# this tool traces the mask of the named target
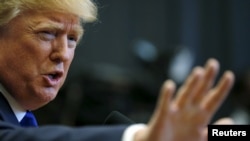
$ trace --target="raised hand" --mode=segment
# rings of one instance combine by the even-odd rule
[[[217,74],[219,70],[219,64],[217,60],[213,59],[209,59],[204,67],[198,67],[194,68],[192,72],[188,77],[181,88],[177,91],[175,96],[175,86],[174,81],[168,80],[163,84],[157,106],[153,115],[147,127],[137,132],[135,137],[135,141],[207,141],[206,129],[211,119],[229,92],[234,82],[234,74],[230,71],[225,71],[223,75],[216,86],[214,86],[215,81]]]

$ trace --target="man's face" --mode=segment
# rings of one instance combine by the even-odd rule
[[[18,16],[11,21],[3,37],[0,38],[0,81],[16,100],[26,109],[34,110],[46,104],[55,98],[59,90],[63,84],[67,75],[69,67],[72,61],[77,43],[82,33],[82,29],[78,17],[69,14],[53,12],[36,13],[31,11]]]

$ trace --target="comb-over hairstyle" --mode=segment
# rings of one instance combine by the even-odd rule
[[[29,10],[34,10],[39,12],[41,10],[71,13],[79,17],[83,23],[92,22],[96,20],[97,16],[97,8],[95,4],[92,0],[0,0],[0,26],[2,26],[6,24],[16,16],[24,11]]]

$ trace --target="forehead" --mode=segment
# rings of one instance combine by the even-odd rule
[[[79,33],[80,35],[83,31],[82,25],[81,25],[79,17],[69,13],[50,12],[39,12],[27,11],[29,12],[25,12],[21,15],[20,16],[25,22],[34,28],[35,27],[50,27],[73,31]]]

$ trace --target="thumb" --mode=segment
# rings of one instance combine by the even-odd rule
[[[231,118],[225,117],[227,118],[222,118],[218,120],[213,124],[217,125],[230,125],[235,124],[234,120]]]
[[[232,118],[226,117],[225,118],[221,118],[213,123],[215,124],[213,125],[230,125],[235,124],[234,120]],[[203,131],[203,135],[204,139],[207,139],[208,135],[208,128],[205,128]]]

